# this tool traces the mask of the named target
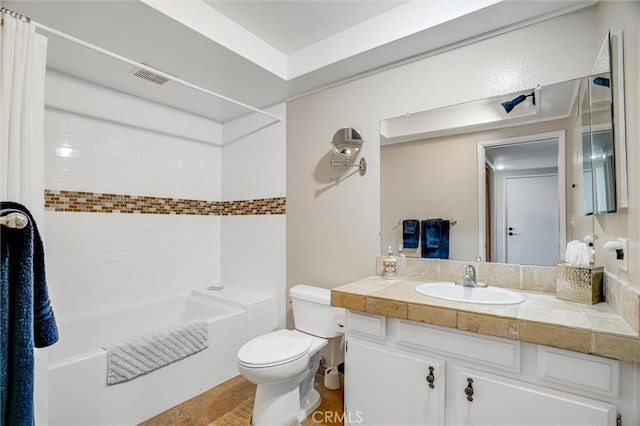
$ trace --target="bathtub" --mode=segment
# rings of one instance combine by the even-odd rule
[[[193,296],[176,298],[59,323],[60,341],[49,349],[49,419],[51,425],[135,425],[237,375],[236,356],[238,350],[246,340],[246,312],[240,308]],[[106,385],[107,366],[106,353],[101,346],[119,342],[133,336],[148,333],[195,319],[206,319],[209,325],[209,346],[205,350],[179,361],[127,382],[111,386]]]

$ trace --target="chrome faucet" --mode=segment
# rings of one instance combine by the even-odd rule
[[[476,275],[475,266],[469,264],[464,265],[465,270],[465,274],[462,281],[456,281],[454,284],[469,287],[487,287],[487,284],[477,282]]]

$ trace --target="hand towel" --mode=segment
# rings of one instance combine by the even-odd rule
[[[27,215],[31,221],[24,229],[14,229],[0,225],[0,424],[30,425],[34,423],[33,410],[34,346],[41,347],[49,346],[57,341],[58,335],[54,316],[49,301],[45,275],[43,246],[35,221],[27,209],[20,204],[12,202],[1,202],[0,210],[17,210]]]
[[[421,256],[424,258],[434,258],[447,259],[449,258],[450,232],[450,221],[441,219],[428,219],[421,222],[422,228],[421,233],[422,245]]]
[[[407,219],[403,221],[403,248],[408,249],[417,249],[419,244],[420,232],[420,224],[419,220],[413,219]]]
[[[437,248],[440,246],[441,230],[442,219],[429,219],[424,221],[426,226],[426,240],[422,242],[425,244],[427,248]]]

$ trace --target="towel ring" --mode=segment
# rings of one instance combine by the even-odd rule
[[[29,224],[29,220],[27,216],[21,212],[12,209],[10,210],[4,210],[0,211],[0,224],[14,229],[23,229]],[[3,215],[2,214],[9,212],[7,213],[9,214]]]

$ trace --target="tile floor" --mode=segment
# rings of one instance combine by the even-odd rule
[[[240,417],[250,406],[250,401],[255,395],[256,386],[240,376],[238,376],[226,382],[172,408],[144,422],[139,426],[208,426],[219,425],[232,426],[250,424],[235,414],[239,413]],[[316,414],[308,417],[301,425],[305,426],[342,425],[343,402],[341,390],[333,391],[328,390],[323,386],[323,375],[316,375],[316,381],[315,386],[321,395],[322,399],[321,405],[316,409]]]

